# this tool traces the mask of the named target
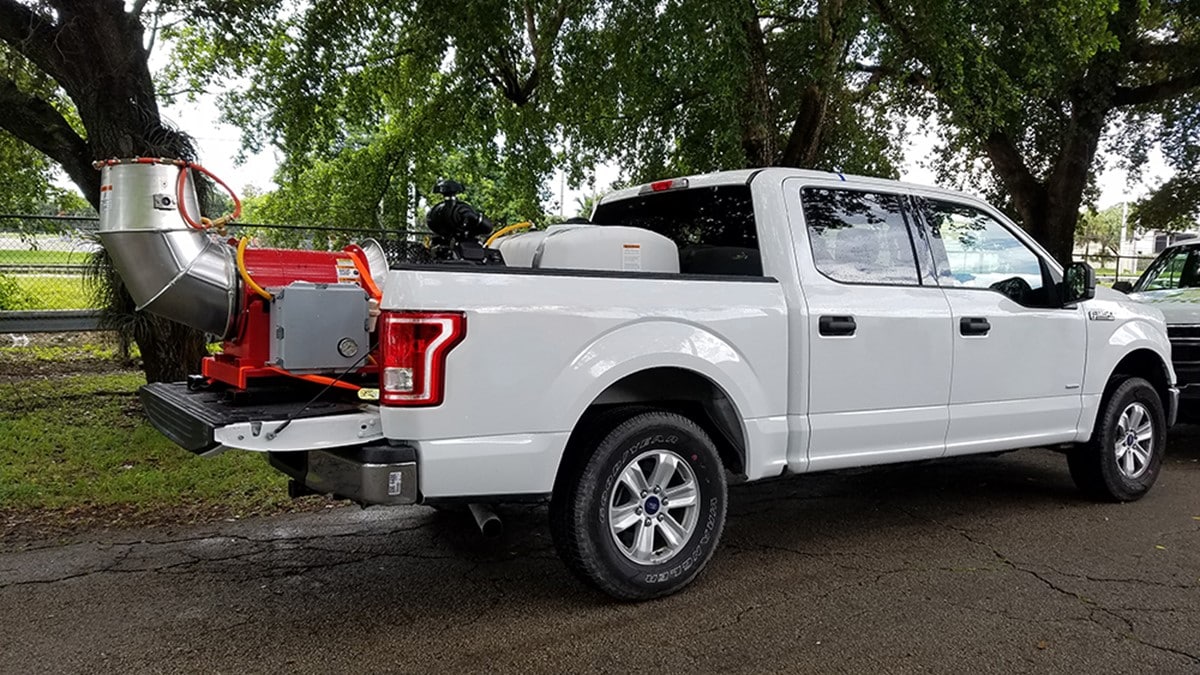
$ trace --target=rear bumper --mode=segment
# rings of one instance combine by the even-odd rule
[[[365,504],[391,505],[416,503],[419,499],[417,451],[411,446],[390,446],[383,441],[378,407],[342,401],[310,403],[311,393],[287,388],[257,391],[203,390],[190,389],[185,383],[157,383],[144,386],[139,393],[148,418],[159,431],[186,450],[201,454],[220,449],[240,449],[267,453],[272,465],[304,487],[294,492],[331,494]]]
[[[419,499],[419,480],[416,450],[409,446],[372,445],[357,448],[338,450],[320,450],[305,452],[272,452],[268,454],[271,465],[306,487],[309,491],[348,499],[366,505],[395,505],[416,503]]]
[[[1174,426],[1178,418],[1180,406],[1181,389],[1177,387],[1172,387],[1168,389],[1168,399],[1166,402],[1166,423],[1168,427]],[[1193,396],[1200,392],[1195,391],[1198,387],[1193,387]]]

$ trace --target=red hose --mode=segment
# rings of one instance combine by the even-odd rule
[[[200,165],[192,162],[181,161],[176,193],[179,212],[183,219],[191,228],[203,230],[215,225],[219,227],[240,217],[242,208],[240,200],[234,191],[220,178]],[[206,223],[206,219],[201,217],[200,222],[194,221],[187,212],[184,199],[184,195],[186,180],[185,176],[188,169],[193,169],[207,176],[223,188],[230,196],[235,204],[233,213]]]

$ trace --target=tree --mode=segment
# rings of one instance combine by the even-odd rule
[[[581,67],[564,72],[567,105],[559,105],[567,136],[583,159],[616,157],[635,180],[715,170],[776,165],[839,170],[885,176],[895,175],[899,136],[869,98],[878,90],[879,78],[861,76],[853,67],[857,55],[869,45],[874,30],[861,0],[774,1],[770,2],[707,0],[662,3],[655,0],[633,0],[605,5],[602,19],[569,31],[564,54]]]
[[[34,214],[44,202],[51,191],[52,166],[46,157],[6,133],[0,132],[0,213],[17,214]]]
[[[465,5],[451,18],[437,0],[394,0],[390,2],[317,1],[283,17],[261,16],[254,2],[203,23],[180,26],[168,32],[177,45],[175,81],[189,91],[204,91],[231,79],[245,78],[250,86],[219,97],[229,119],[243,127],[245,147],[256,148],[270,142],[285,152],[276,182],[282,187],[261,204],[260,217],[278,222],[406,230],[418,219],[436,178],[450,176],[468,184],[468,197],[497,220],[537,216],[543,195],[542,179],[553,167],[554,126],[547,124],[541,94],[545,81],[539,72],[552,69],[554,45],[568,10],[581,3],[522,3],[493,0]]]
[[[978,158],[986,158],[1008,201],[1027,229],[1060,261],[1069,262],[1080,207],[1093,180],[1096,155],[1106,139],[1116,148],[1140,148],[1143,153],[1127,153],[1128,160],[1137,166],[1150,145],[1178,140],[1200,101],[1200,5],[1186,0],[1001,0],[985,3],[956,0],[871,0],[872,7],[889,32],[864,70],[888,75],[913,87],[908,110],[926,112],[933,106],[946,128],[946,155],[957,160],[944,162],[945,168],[968,171]]]
[[[1099,249],[1100,255],[1118,253],[1121,241],[1121,231],[1123,215],[1126,205],[1118,204],[1102,211],[1088,210],[1080,216],[1075,232],[1075,243],[1084,247],[1085,255],[1092,253],[1093,246]]]
[[[0,128],[57,162],[94,208],[99,206],[99,173],[92,166],[93,160],[138,155],[195,158],[191,142],[185,135],[161,122],[142,21],[147,0],[138,0],[127,10],[122,0],[46,0],[38,2],[0,0],[0,61],[8,67],[0,75]],[[133,332],[141,350],[146,376],[149,381],[182,379],[187,372],[194,372],[204,351],[203,334],[156,317],[140,316],[135,320],[128,295],[118,291],[109,319],[116,325],[137,325]]]
[[[852,67],[873,29],[863,0],[777,0],[769,2],[714,0],[482,0],[460,7],[451,18],[437,0],[318,0],[295,12],[279,14],[246,5],[252,16],[234,8],[209,22],[175,27],[169,33],[177,45],[173,88],[201,93],[234,79],[248,85],[220,95],[228,119],[242,127],[247,149],[270,143],[284,151],[278,190],[268,201],[273,219],[316,224],[335,223],[402,230],[416,221],[435,178],[450,175],[468,184],[468,197],[499,222],[539,217],[545,181],[557,167],[567,170],[573,186],[582,184],[598,161],[618,161],[633,180],[725,169],[782,164],[894,176],[899,144],[886,116],[867,104],[883,79],[860,74]]]

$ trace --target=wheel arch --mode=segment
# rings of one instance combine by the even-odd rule
[[[697,423],[712,439],[727,470],[738,475],[745,475],[747,455],[747,434],[737,403],[723,387],[707,375],[686,367],[672,366],[659,366],[644,369],[624,375],[604,388],[583,411],[571,432],[558,471],[559,475],[584,455],[587,440],[595,435],[605,433],[617,424],[642,410],[664,410],[682,414]]]
[[[1142,347],[1132,351],[1121,358],[1111,371],[1104,389],[1102,400],[1106,400],[1121,381],[1130,377],[1140,377],[1149,381],[1159,395],[1165,410],[1169,404],[1172,382],[1169,367],[1161,355],[1150,348]]]

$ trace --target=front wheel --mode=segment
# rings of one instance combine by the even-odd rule
[[[1078,487],[1091,497],[1104,501],[1133,501],[1145,496],[1157,479],[1165,453],[1165,415],[1160,397],[1151,384],[1142,378],[1131,377],[1119,383],[1106,398],[1099,413],[1091,440],[1074,448],[1068,455],[1070,472]]]
[[[664,596],[682,589],[700,573],[716,549],[726,518],[727,489],[723,466],[713,441],[697,424],[682,415],[657,411],[638,414],[609,430],[593,447],[591,453],[562,476],[551,503],[552,535],[560,555],[570,569],[587,583],[620,600],[642,600]]]

